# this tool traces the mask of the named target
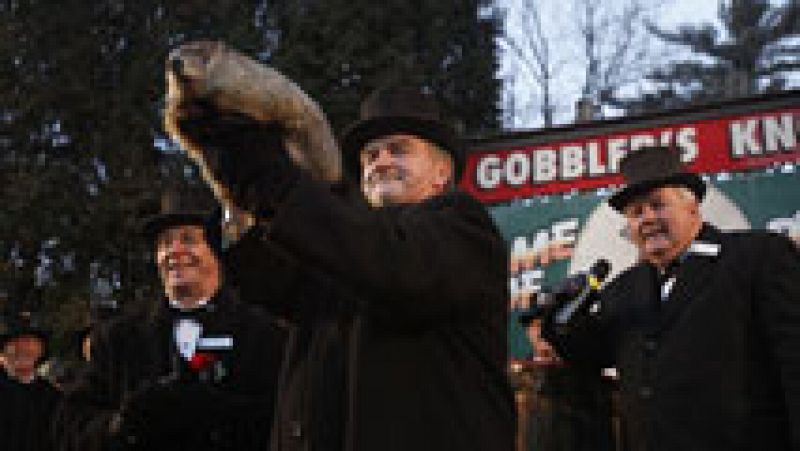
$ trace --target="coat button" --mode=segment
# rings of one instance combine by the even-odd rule
[[[642,386],[639,390],[639,394],[642,399],[648,399],[652,398],[653,394],[653,390],[652,387],[648,386]]]

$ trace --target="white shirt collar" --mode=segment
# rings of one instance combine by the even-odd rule
[[[186,312],[195,310],[199,309],[203,307],[210,302],[210,298],[205,298],[193,305],[188,307],[173,299],[169,299],[169,306],[178,311]]]

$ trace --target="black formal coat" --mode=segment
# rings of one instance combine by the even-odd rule
[[[292,320],[298,328],[279,398],[272,450],[414,450],[512,450],[515,421],[512,395],[506,377],[507,261],[505,245],[484,208],[471,197],[459,191],[431,198],[420,204],[371,209],[362,201],[306,180],[299,181],[281,201],[271,220],[252,229],[229,253],[229,270],[244,292],[270,292],[267,301],[288,301],[264,305]]]
[[[26,385],[9,378],[5,372],[0,368],[0,449],[7,451],[49,451],[54,449],[53,436],[51,429],[53,412],[60,396],[59,391],[47,382],[38,378]]]
[[[56,427],[59,449],[81,451],[116,449],[227,450],[264,450],[268,445],[278,374],[284,356],[287,330],[271,316],[255,307],[240,303],[224,290],[193,318],[203,325],[202,337],[218,339],[217,349],[197,350],[208,359],[193,368],[177,353],[173,331],[176,318],[186,316],[173,311],[163,299],[155,312],[129,314],[98,327],[92,336],[92,361],[75,386],[69,388],[57,415]],[[218,342],[233,339],[227,346]]]
[[[594,362],[598,367],[616,365],[619,371],[627,440],[630,449],[674,451],[779,450],[800,449],[800,256],[797,247],[785,237],[761,232],[722,233],[707,224],[678,268],[674,285],[666,300],[661,301],[659,278],[653,265],[641,263],[624,272],[602,291],[600,320],[589,320],[567,337],[548,332],[548,337],[567,358]]]

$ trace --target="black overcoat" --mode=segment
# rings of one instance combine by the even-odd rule
[[[641,263],[624,272],[602,291],[600,321],[592,321],[569,337],[549,336],[566,357],[583,361],[593,360],[598,367],[616,365],[619,371],[627,440],[632,450],[800,450],[800,252],[787,237],[761,232],[721,232],[706,224],[678,268],[675,283],[666,300],[661,301],[657,271],[650,265]]]
[[[173,331],[176,314],[163,299],[154,312],[129,314],[97,327],[92,336],[92,359],[86,371],[75,385],[67,389],[64,401],[57,414],[56,427],[59,449],[81,451],[116,449],[229,450],[264,450],[268,445],[278,375],[284,355],[287,329],[269,315],[255,307],[239,303],[226,290],[219,294],[195,317],[203,326],[203,337],[232,340],[229,346],[224,345],[213,351],[205,351],[219,366],[215,376],[200,381],[176,351]],[[171,404],[169,410],[148,411],[147,418],[134,418],[148,426],[130,436],[127,427],[116,430],[123,404],[130,398],[158,381],[179,379],[165,386],[170,395],[162,399]]]
[[[420,204],[371,209],[362,201],[302,179],[281,202],[270,221],[251,230],[229,254],[229,269],[244,292],[270,292],[269,300],[291,302],[267,306],[290,319],[299,327],[279,399],[273,450],[414,450],[510,450],[513,446],[515,419],[513,400],[506,376],[507,261],[505,244],[482,205],[466,194],[455,192],[431,198]]]
[[[27,384],[20,383],[10,377],[0,368],[0,449],[7,451],[49,451],[54,449],[53,435],[51,431],[53,412],[60,396],[60,392],[46,381],[38,378]]]

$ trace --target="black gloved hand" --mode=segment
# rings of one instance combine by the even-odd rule
[[[180,127],[200,147],[207,167],[211,171],[214,178],[225,186],[233,197],[234,202],[241,208],[262,215],[270,215],[303,172],[289,157],[284,142],[284,131],[278,123],[262,123],[240,113],[222,112],[209,105],[197,104],[192,107],[192,113],[180,122]]]

